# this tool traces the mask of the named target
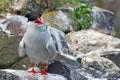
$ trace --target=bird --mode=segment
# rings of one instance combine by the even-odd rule
[[[25,22],[27,23],[23,26],[26,30],[26,31],[22,39],[19,44],[18,49],[18,53],[20,57],[24,57],[26,54],[30,60],[32,69],[28,72],[33,73],[39,73],[34,69],[35,67],[34,68],[35,64],[34,66],[35,62],[37,64],[41,62],[45,64],[42,65],[44,66],[43,71],[42,69],[40,73],[43,75],[47,75],[46,69],[49,59],[51,59],[51,57],[54,61],[56,57],[56,55],[60,54],[60,55],[70,59],[72,59],[76,60],[76,58],[74,58],[71,56],[71,52],[69,44],[67,41],[65,33],[57,29],[52,27],[49,25],[45,24],[41,18],[41,16],[38,16],[38,18],[36,17],[38,19],[34,19],[34,21],[30,22],[32,21]]]
[[[44,21],[41,20],[41,18],[36,18],[38,19],[33,22],[29,22],[28,25],[29,23],[29,27],[26,31],[22,39],[19,44],[18,51],[20,57],[22,57],[26,55],[28,56],[31,62],[31,66],[32,68],[29,72],[33,73],[37,73],[37,71],[35,71],[34,67],[35,65],[34,66],[35,62],[37,64],[41,62],[45,63],[42,65],[44,66],[40,73],[43,75],[46,75],[47,74],[46,69],[47,64],[49,59],[52,58],[53,60],[56,56],[56,49],[54,41],[48,30],[48,26],[42,22]]]

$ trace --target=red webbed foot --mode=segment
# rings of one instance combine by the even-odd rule
[[[35,74],[39,72],[35,71],[35,70],[33,67],[32,69],[27,71],[30,73],[31,73]]]
[[[43,75],[47,75],[46,68],[47,64],[45,63],[44,62],[43,67],[44,67],[42,71],[40,72],[42,76]]]
[[[36,67],[34,67],[34,63],[32,61],[31,63],[31,68],[27,71],[30,73],[31,73],[35,74],[40,72],[40,69]]]

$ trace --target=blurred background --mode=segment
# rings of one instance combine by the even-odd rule
[[[113,12],[114,12],[114,24],[116,33],[115,37],[116,36],[120,38],[120,0],[39,0],[33,1],[35,0],[0,0],[0,12],[4,12],[6,10],[10,12],[14,12],[15,11],[10,9],[13,8],[19,11],[20,9],[26,6],[26,3],[27,3],[27,5],[32,5],[27,7],[27,9],[25,9],[26,12],[31,10],[33,9],[39,10],[38,12],[42,13],[45,9],[46,8],[50,8],[48,9],[55,10],[57,5],[57,7],[60,6],[61,6],[61,4],[68,1],[71,2],[76,2],[74,1],[78,2],[78,1],[86,3],[92,3],[92,4],[101,8],[109,10]],[[40,6],[37,5],[42,5]],[[28,3],[26,2],[29,1],[28,2]],[[32,6],[32,8],[30,7]],[[29,8],[30,10],[28,10]],[[27,17],[29,17],[28,15]],[[12,7],[9,7],[10,6]],[[23,12],[24,14],[24,11]]]
[[[84,2],[88,3],[92,3],[96,6],[109,10],[114,12],[114,16],[115,20],[114,18],[114,24],[116,32],[116,36],[120,38],[120,0],[87,0]]]

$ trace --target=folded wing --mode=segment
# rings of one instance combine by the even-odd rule
[[[52,38],[50,38],[47,43],[46,47],[48,51],[52,58],[55,58],[56,54],[56,49],[55,44]]]
[[[18,51],[18,53],[20,57],[24,57],[25,55],[25,45],[24,40],[23,38],[19,44]]]

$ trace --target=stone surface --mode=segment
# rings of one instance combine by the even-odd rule
[[[60,55],[65,54],[70,54],[70,52],[69,45],[67,41],[66,36],[63,32],[57,29],[53,28],[50,26],[48,28],[48,32],[50,32],[50,34],[54,41],[56,48],[57,53],[62,54]]]
[[[16,75],[9,73],[8,73],[4,71],[0,71],[0,80],[18,80],[19,77]]]
[[[17,47],[19,42],[18,42],[20,38],[19,39],[16,37],[12,38],[8,38],[8,36],[6,34],[2,33],[0,33],[0,68],[5,68],[10,67],[10,65],[17,61],[18,59],[19,61],[17,51]]]
[[[15,37],[9,37],[5,34],[1,32],[0,33],[0,69],[1,69],[5,68],[3,69],[8,68],[24,69],[26,69],[22,66],[25,65],[29,66],[30,62],[29,64],[29,59],[27,58],[19,58],[18,53],[18,45],[21,39],[21,37],[13,36]]]
[[[104,57],[108,56],[106,57],[111,60],[120,68],[120,53],[118,54],[107,54],[102,56]]]
[[[120,74],[112,74],[105,71],[98,70],[92,67],[83,66],[82,64],[75,61],[74,61],[68,60],[70,61],[56,61],[53,63],[49,65],[47,70],[48,72],[62,75],[68,79],[69,80],[119,80],[120,78]]]
[[[118,50],[94,50],[92,51],[91,51],[86,54],[81,54],[83,55],[80,54],[76,56],[77,60],[81,62],[81,60],[84,56],[85,57],[92,55],[96,55],[102,57],[104,57],[112,61],[120,68],[120,63],[119,65],[120,61],[120,51]]]
[[[81,62],[82,64],[87,66],[91,66],[97,69],[110,72],[111,73],[119,73],[120,69],[117,65],[110,60],[106,58],[98,56],[99,55],[93,54],[82,58]]]
[[[13,9],[13,11],[17,11],[18,9],[18,11],[25,7],[27,3],[28,0],[24,0],[16,1],[17,0],[13,1],[13,4],[11,5],[10,6],[11,9]],[[10,10],[9,12],[11,12]]]
[[[97,30],[98,30],[102,33],[108,34],[111,35],[115,35],[116,31],[115,33],[114,19],[114,13],[111,11],[104,9],[101,8],[96,6],[93,6],[92,10],[90,11],[91,13],[91,18],[93,18],[93,22],[91,23],[90,28]],[[60,10],[62,10],[64,12],[68,13],[68,16],[70,11],[74,11],[74,8],[70,6],[66,6],[68,7],[61,7]],[[83,4],[81,5],[86,5],[84,4]]]
[[[23,27],[23,25],[27,23],[28,19],[26,17],[18,15],[13,15],[15,16],[12,16],[4,21],[5,22],[0,23],[0,27],[3,33],[4,31],[7,35],[8,33],[8,36],[12,35],[23,36],[23,35],[25,32],[26,28]]]
[[[34,21],[36,18],[41,17],[38,15],[41,15],[45,10],[48,6],[47,2],[48,4],[48,1],[46,0],[37,1],[27,0],[20,0],[24,2],[26,1],[28,2],[24,5],[27,5],[20,10],[20,14],[21,14],[27,17],[30,21]],[[51,2],[51,1],[50,0],[50,2]]]
[[[62,75],[68,79],[69,80],[77,80],[81,79],[84,80],[88,80],[83,76],[81,75],[75,76],[71,73],[76,70],[74,69],[78,69],[81,65],[79,63],[72,61],[67,61],[69,62],[63,61],[64,62],[55,61],[55,62],[49,65],[47,69],[48,72]],[[78,77],[78,78],[77,79],[77,77]]]
[[[77,30],[76,22],[68,16],[69,15],[65,13],[59,10],[60,11],[54,11],[46,13],[43,14],[42,17],[45,23],[50,25],[51,26],[60,30],[66,33],[74,30]]]
[[[39,73],[34,74],[30,73],[27,72],[29,71],[21,70],[17,70],[7,69],[3,69],[5,70],[1,70],[0,73],[0,79],[3,80],[68,80],[66,78],[60,75],[54,74],[47,73],[49,74],[46,75],[42,75]]]
[[[90,29],[91,30],[83,30],[75,32],[76,31],[67,34],[66,37],[67,35],[67,40],[69,41],[71,50],[73,53],[73,55],[85,54],[91,51],[97,50],[101,50],[104,51],[104,50],[108,51],[106,50],[111,51],[109,50],[114,51],[120,51],[120,39],[104,34],[98,32]]]
[[[106,34],[114,35],[113,34],[115,33],[114,20],[114,13],[111,11],[107,10],[94,6],[92,9],[92,14],[91,12],[93,19],[93,24],[92,22],[91,28],[96,29],[100,29],[101,31],[102,32]]]
[[[116,51],[112,50],[92,50],[94,51],[90,51],[90,52],[86,54],[81,54],[83,55],[80,54],[76,56],[77,60],[80,60],[84,57],[86,57],[90,55],[95,55],[99,56],[104,57],[112,61],[120,68],[120,63],[119,65],[120,61],[120,51],[118,50],[119,51],[115,50]]]
[[[117,38],[118,37],[120,37],[120,26],[119,28],[120,22],[120,14],[119,16],[120,12],[120,8],[119,10],[120,6],[120,1],[118,0],[89,0],[89,2],[87,3],[92,3],[97,6],[101,7],[101,8],[113,11],[115,15],[114,16],[114,24]],[[87,1],[88,1],[88,0],[87,0]]]

